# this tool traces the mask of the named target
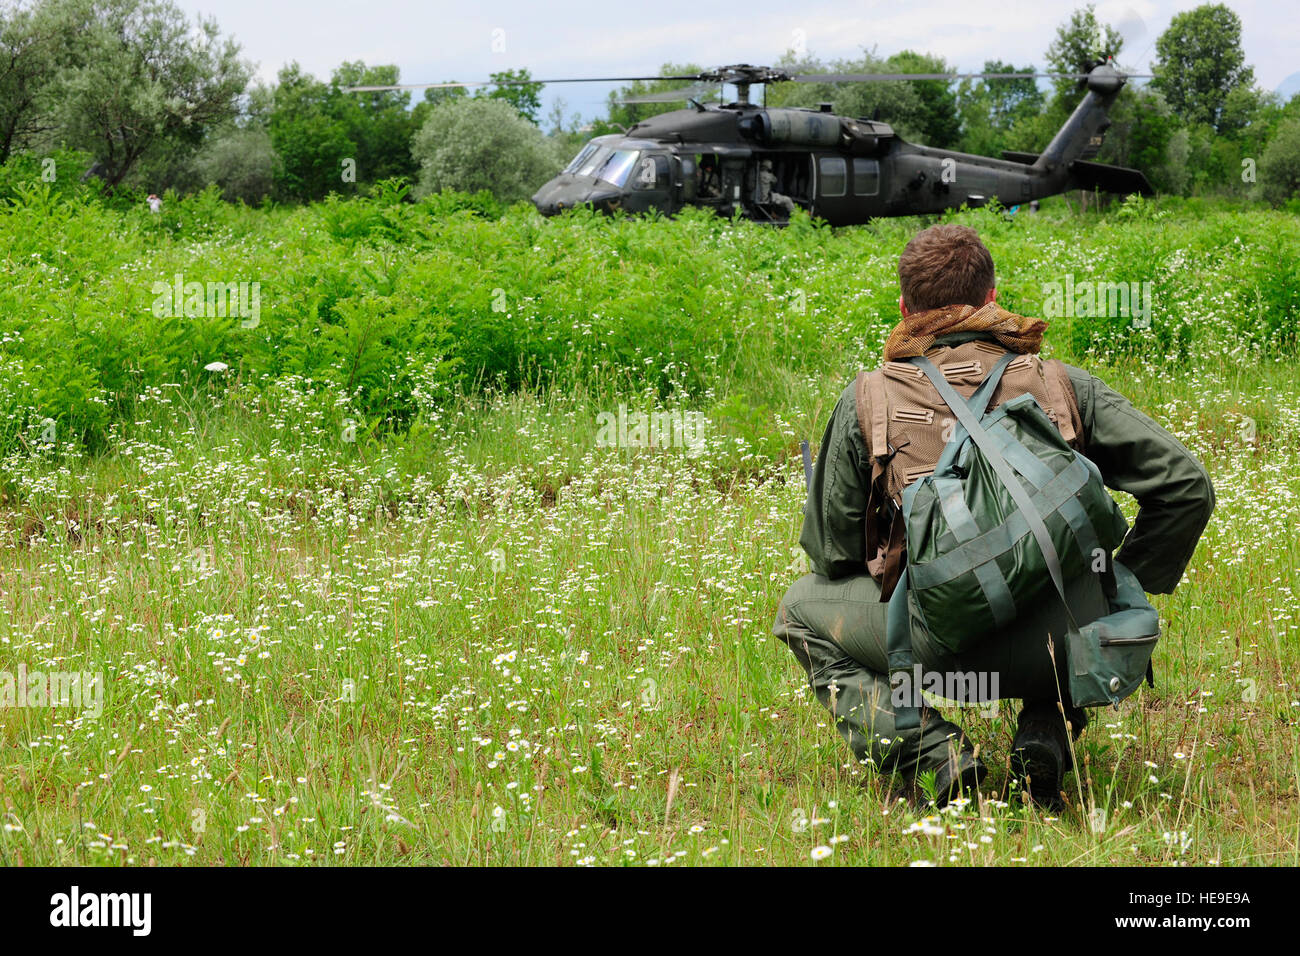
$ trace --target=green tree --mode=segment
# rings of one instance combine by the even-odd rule
[[[62,67],[56,83],[61,131],[70,144],[84,148],[96,157],[108,186],[119,184],[137,162],[151,153],[193,149],[202,141],[205,131],[235,117],[252,68],[239,58],[239,45],[232,39],[222,39],[214,20],[199,18],[194,24],[169,0],[52,0],[63,4],[73,23],[69,62]]]
[[[501,100],[509,104],[522,116],[534,124],[538,126],[541,103],[540,94],[544,84],[531,81],[531,73],[526,69],[500,71],[489,75],[495,85],[491,88],[481,87],[475,91],[474,96]]]
[[[1289,119],[1280,125],[1261,157],[1258,171],[1260,194],[1274,206],[1282,204],[1291,198],[1300,195],[1300,119]]]
[[[1032,78],[961,80],[957,90],[958,115],[961,123],[960,148],[964,151],[981,155],[998,156],[1002,150],[1009,149],[1013,129],[1038,115],[1043,106],[1044,95]],[[981,73],[1035,73],[1034,66],[1018,67],[993,59],[984,63]]]
[[[957,105],[957,98],[952,80],[918,80],[907,81],[919,102],[916,120],[922,131],[923,143],[938,148],[953,148],[958,144],[961,128]],[[889,57],[885,63],[885,71],[897,73],[944,73],[952,71],[946,60],[906,50]]]
[[[348,138],[356,146],[357,179],[367,182],[398,176],[413,177],[416,171],[410,153],[410,144],[416,128],[409,110],[410,93],[406,91],[345,92],[349,87],[367,85],[394,85],[400,83],[400,71],[395,65],[368,67],[362,61],[344,63],[334,71],[326,101],[328,111],[341,122]]]
[[[195,169],[202,184],[213,183],[221,188],[223,197],[229,201],[253,204],[270,195],[274,187],[278,161],[268,132],[260,126],[240,127],[232,126],[219,131],[201,150],[195,160]]]
[[[453,86],[448,85],[426,88],[423,93],[423,98],[411,111],[412,128],[417,131],[422,127],[429,114],[435,106],[445,101],[468,96],[468,90],[463,86]],[[446,80],[445,84],[455,84],[456,80]]]
[[[1162,192],[1181,192],[1187,185],[1186,171],[1172,169],[1170,165],[1170,144],[1182,126],[1159,92],[1150,88],[1127,85],[1110,110],[1111,123],[1098,161],[1139,169],[1144,173],[1155,188]]]
[[[577,114],[566,117],[567,104],[563,98],[557,98],[547,116],[547,138],[561,162],[567,164],[570,158],[574,157],[588,139],[590,131],[581,128],[581,122]]]
[[[279,73],[267,126],[273,148],[280,160],[276,176],[276,193],[282,198],[309,201],[323,198],[332,191],[341,191],[346,184],[347,160],[356,158],[357,147],[346,126],[334,113],[330,87],[304,72],[296,62],[283,68]]]
[[[14,151],[26,147],[35,135],[54,129],[52,83],[61,62],[66,56],[67,39],[71,34],[62,6],[46,2],[35,5],[5,3],[0,9],[0,163],[5,162]]]
[[[1049,73],[1085,73],[1108,56],[1118,58],[1123,46],[1123,36],[1109,24],[1102,24],[1096,17],[1094,3],[1073,11],[1068,21],[1058,26],[1056,34],[1045,55]],[[1053,82],[1058,111],[1068,115],[1084,97],[1084,86],[1078,79],[1056,78]]]
[[[541,131],[509,103],[490,97],[447,100],[433,109],[415,138],[412,152],[421,169],[416,195],[452,190],[471,192],[487,189],[500,200],[507,203],[526,198],[561,168],[556,152]]]
[[[1155,78],[1151,85],[1160,90],[1175,113],[1188,123],[1204,123],[1218,130],[1221,126],[1230,96],[1238,86],[1252,87],[1254,82],[1253,69],[1245,65],[1241,42],[1241,22],[1237,15],[1224,4],[1207,4],[1174,16],[1169,27],[1156,41],[1157,59],[1153,68]]]

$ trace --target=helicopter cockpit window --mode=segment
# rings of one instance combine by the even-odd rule
[[[624,185],[639,156],[639,150],[622,150],[592,143],[586,146],[564,170],[568,173],[580,176],[592,176],[618,186]]]
[[[847,168],[845,159],[841,157],[820,157],[818,166],[819,194],[824,197],[835,197],[844,196],[846,190]]]
[[[565,167],[564,172],[570,174],[576,174],[601,147],[594,143],[587,143],[572,161]]]
[[[573,175],[588,176],[595,176],[614,152],[610,147],[591,144],[585,149],[575,159],[568,169]]]
[[[600,179],[617,186],[623,186],[627,181],[629,175],[635,166],[639,154],[638,150],[612,150],[610,155],[595,174]]]
[[[876,195],[879,190],[879,163],[876,159],[853,158],[853,195],[858,196],[865,196]]]

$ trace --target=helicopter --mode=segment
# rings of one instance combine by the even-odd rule
[[[1131,74],[1121,73],[1106,57],[1085,73],[921,74],[793,74],[769,67],[740,64],[679,76],[605,78],[599,82],[666,79],[734,85],[738,98],[730,104],[704,103],[688,87],[625,102],[686,100],[689,107],[645,118],[622,133],[599,136],[586,143],[572,161],[531,198],[542,215],[555,215],[584,204],[602,212],[675,214],[688,205],[711,209],[721,215],[784,225],[797,208],[834,226],[861,224],[875,218],[938,213],[963,206],[976,209],[994,199],[1007,208],[1076,189],[1151,196],[1153,187],[1139,170],[1093,162],[1110,122],[1107,112]],[[825,102],[818,109],[758,106],[750,102],[750,86],[782,82],[842,82],[974,78],[1017,78],[1043,76],[1077,78],[1088,92],[1042,153],[1007,151],[995,158],[908,143],[883,121],[836,115]],[[471,84],[424,84],[398,87],[355,87],[359,91]],[[598,82],[586,79],[533,82]]]

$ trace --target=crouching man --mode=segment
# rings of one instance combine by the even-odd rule
[[[907,566],[902,492],[934,471],[957,428],[942,391],[970,401],[992,368],[999,372],[988,410],[1029,392],[1059,432],[1064,451],[1077,450],[1094,466],[1105,486],[1132,494],[1140,505],[1137,519],[1118,549],[1100,548],[1108,598],[1074,604],[1079,626],[1117,611],[1115,580],[1127,585],[1129,605],[1155,616],[1142,593],[1170,593],[1179,582],[1213,510],[1214,493],[1206,470],[1175,437],[1086,370],[1038,359],[1046,322],[1006,312],[996,305],[994,262],[974,229],[937,224],[910,240],[899,260],[901,321],[885,341],[882,369],[861,376],[842,393],[825,430],[810,484],[800,541],[812,570],[793,585],[782,600],[773,631],[791,650],[858,761],[901,776],[916,800],[920,775],[933,771],[937,806],[977,787],[987,770],[960,728],[928,705],[912,710],[892,686],[887,603]],[[1023,700],[1010,763],[1021,788],[1041,805],[1060,806],[1064,775],[1071,769],[1071,745],[1086,723],[1086,712],[1072,700],[1066,665],[1064,602],[1047,599],[1030,608],[1009,605],[1002,576],[1027,572],[1005,561],[990,583],[981,570],[980,587],[1013,618],[1013,623],[955,655],[959,634],[934,632],[911,601],[904,612],[917,674],[992,675],[994,696]],[[943,627],[960,631],[963,609],[952,609]],[[1114,541],[1124,534],[1123,518],[1115,517]],[[924,376],[918,355],[933,366]],[[942,375],[951,389],[926,375]]]

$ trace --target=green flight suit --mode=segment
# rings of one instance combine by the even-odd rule
[[[812,571],[793,584],[781,604],[772,632],[787,644],[803,666],[817,699],[834,714],[837,727],[858,760],[888,772],[914,773],[937,768],[954,748],[961,748],[961,730],[931,708],[923,709],[921,728],[899,733],[895,729],[886,653],[886,608],[877,583],[865,570],[865,527],[871,460],[858,425],[853,384],[848,385],[833,410],[815,463],[800,540]],[[1170,593],[1180,580],[1214,507],[1214,492],[1205,468],[1176,438],[1099,379],[1078,368],[1067,366],[1083,425],[1084,453],[1096,464],[1107,486],[1135,496],[1140,512],[1114,559],[1132,571],[1148,593]],[[996,673],[1000,678],[997,697],[1057,701],[1058,685],[1067,698],[1063,646],[1055,647],[1055,665],[1040,634],[1062,632],[1059,608],[1038,608],[1043,627],[1023,628],[1024,636],[988,641],[956,659],[932,644],[916,614],[911,618],[914,660],[927,671]],[[984,335],[969,332],[940,337],[934,345],[954,345]]]

